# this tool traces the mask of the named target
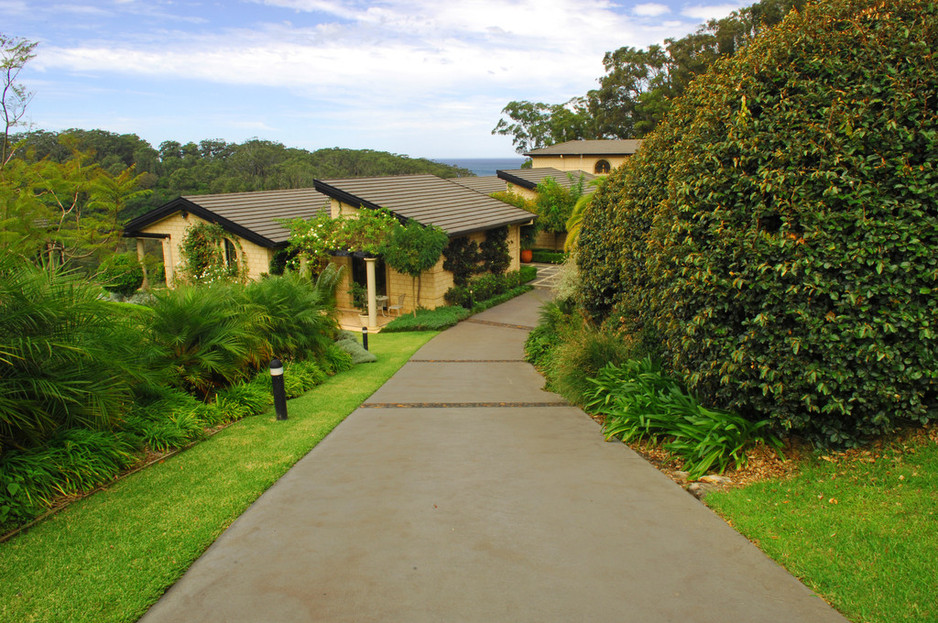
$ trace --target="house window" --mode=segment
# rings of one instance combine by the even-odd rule
[[[224,247],[225,261],[226,265],[230,271],[236,271],[238,267],[237,264],[237,253],[234,244],[226,238],[224,241]]]
[[[598,160],[595,165],[594,172],[597,174],[608,174],[611,168],[609,162],[605,160]]]

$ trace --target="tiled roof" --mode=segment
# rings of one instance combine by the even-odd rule
[[[501,192],[506,190],[506,185],[505,181],[496,176],[486,176],[482,177],[467,177],[449,178],[452,182],[483,193],[487,195],[497,192]]]
[[[549,177],[553,178],[559,185],[565,188],[571,188],[582,176],[584,184],[598,177],[592,174],[580,171],[562,171],[552,167],[501,170],[497,171],[498,177],[504,181],[531,190],[535,189],[537,185]]]
[[[323,211],[329,213],[329,198],[312,188],[298,189],[183,196],[143,215],[129,222],[125,227],[125,236],[132,236],[148,226],[181,210],[188,211],[206,220],[217,223],[237,234],[260,245],[269,247],[287,242],[290,231],[277,221],[299,218],[308,219]]]
[[[585,155],[594,156],[630,155],[635,153],[643,141],[639,139],[606,139],[602,140],[577,140],[569,141],[533,150],[523,155],[527,156]]]
[[[386,208],[399,216],[414,220],[425,225],[436,225],[452,236],[490,229],[505,225],[526,223],[535,218],[532,214],[449,180],[430,175],[408,175],[400,176],[325,180],[315,180],[316,190],[354,207],[362,206],[373,209]]]

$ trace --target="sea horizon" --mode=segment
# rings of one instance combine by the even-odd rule
[[[431,161],[467,169],[479,176],[495,176],[497,170],[518,169],[526,159],[521,156],[516,157],[498,158],[435,158]]]

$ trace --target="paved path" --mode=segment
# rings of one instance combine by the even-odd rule
[[[241,516],[143,619],[146,623],[189,621],[210,622],[545,622],[841,623],[845,620],[702,505],[621,443],[605,443],[596,424],[582,412],[541,389],[543,379],[521,359],[525,328],[535,326],[544,291],[535,291],[463,322],[430,341],[391,379]]]
[[[533,283],[534,287],[551,289],[556,287],[559,281],[561,265],[541,263],[532,264],[538,269],[537,277]]]

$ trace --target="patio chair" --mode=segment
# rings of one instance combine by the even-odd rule
[[[399,317],[402,313],[403,307],[406,294],[401,294],[398,296],[398,300],[397,304],[388,305],[387,310],[392,313],[396,311]]]

